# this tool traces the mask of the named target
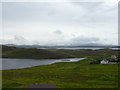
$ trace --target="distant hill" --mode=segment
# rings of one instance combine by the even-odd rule
[[[104,45],[98,44],[94,44],[90,43],[92,44],[80,45],[64,45],[58,46],[60,45],[52,46],[38,45],[21,45],[9,44],[5,44],[5,46],[7,46],[11,47],[12,45],[12,47],[25,48],[38,48],[41,49],[39,48],[46,49],[51,49],[64,48],[62,49],[67,48],[82,48],[86,47],[84,48],[88,47],[91,48],[89,47],[94,48],[120,48],[120,46],[110,45]]]
[[[31,48],[21,48],[10,46],[6,46],[2,45],[2,57],[5,58],[29,58],[33,59],[31,58],[36,59],[56,59],[67,58],[71,58],[74,57],[70,55],[65,53],[54,51],[45,50],[41,49]]]

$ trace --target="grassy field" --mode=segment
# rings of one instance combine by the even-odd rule
[[[84,57],[87,59],[77,62],[65,62],[57,63],[49,65],[39,66],[29,68],[19,69],[7,70],[3,70],[3,74],[2,72],[3,78],[3,88],[28,88],[33,84],[55,84],[57,88],[117,88],[118,86],[118,64],[108,64],[104,65],[92,63],[92,62],[96,62],[103,59],[108,58],[112,55],[116,55],[119,58],[120,55],[118,55],[119,50],[104,49],[98,50],[62,50],[64,49],[58,50],[51,49],[47,50],[44,50],[32,48],[27,49],[23,48],[9,47],[3,46],[3,55],[1,55],[5,58],[39,58],[37,59],[44,58],[67,58],[74,57],[78,58],[80,57]]]
[[[95,64],[90,64],[91,60],[87,59],[79,62],[74,62],[69,63],[65,62],[52,64],[50,65],[38,66],[29,68],[12,70],[3,70],[3,87],[6,88],[30,88],[28,87],[32,84],[45,84],[49,83],[52,84],[56,84],[57,88],[117,88],[118,86],[118,64],[105,65]]]

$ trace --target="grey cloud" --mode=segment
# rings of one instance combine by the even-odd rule
[[[39,43],[39,39],[36,37],[38,37],[44,40],[49,40],[47,41],[54,39],[55,42],[59,43],[59,41],[66,40],[65,38],[67,38],[68,41],[70,40],[71,42],[70,41],[71,44],[76,43],[74,44],[91,43],[97,43],[99,42],[99,38],[91,37],[80,37],[82,36],[77,37],[75,36],[84,34],[87,30],[96,34],[97,36],[97,30],[101,30],[101,33],[104,33],[103,37],[104,36],[108,38],[112,38],[112,40],[114,36],[111,36],[107,37],[106,34],[107,32],[109,36],[109,34],[114,32],[116,27],[115,26],[117,23],[117,7],[115,6],[110,6],[108,7],[103,5],[103,3],[87,2],[81,3],[69,3],[71,2],[65,3],[45,3],[41,2],[37,3],[30,3],[26,2],[22,3],[17,3],[11,2],[13,3],[3,3],[3,18],[2,16],[4,27],[8,29],[5,30],[6,34],[6,37],[9,36],[13,37],[13,35],[16,35],[16,32],[21,32],[20,35],[20,36],[15,36],[14,41],[12,42],[21,43]],[[44,33],[51,32],[47,34],[40,37],[39,37],[40,35],[38,33],[32,34],[36,31],[40,33],[46,32]],[[26,38],[22,37],[21,36],[30,37],[32,41],[27,40]],[[74,36],[74,34],[70,36],[69,32],[74,33],[75,31],[77,32]],[[58,29],[61,28],[65,31],[59,30],[54,30],[58,28]],[[31,32],[32,30],[32,33],[31,33],[27,33],[28,29]],[[51,37],[47,37],[45,36],[50,36],[48,35],[52,35]],[[14,24],[9,26],[9,23]],[[69,35],[67,35],[66,31],[67,31]],[[103,38],[98,35],[101,39]],[[72,40],[69,39],[73,38]],[[67,41],[63,41],[66,42],[68,42]],[[111,27],[106,27],[109,26]],[[30,28],[25,28],[28,27]],[[110,32],[107,31],[109,30]],[[35,42],[33,41],[36,40]],[[24,22],[24,26],[23,24]]]
[[[6,19],[10,20],[9,19],[13,20],[18,19],[16,20],[20,20],[22,19],[20,18],[25,18],[23,19],[22,20],[26,19],[24,20],[30,19],[32,20],[38,18],[38,20],[40,19],[42,20],[44,18],[50,18],[46,16],[48,16],[55,13],[55,12],[60,15],[57,15],[57,17],[49,17],[53,19],[54,19],[54,18],[58,20],[60,19],[58,17],[62,16],[63,20],[64,19],[71,16],[72,12],[74,12],[73,14],[73,16],[76,11],[76,10],[73,11],[72,9],[71,12],[67,11],[65,12],[61,12],[64,10],[62,10],[63,8],[61,7],[59,7],[63,5],[60,3],[51,3],[53,4],[47,3],[31,3],[33,4],[29,3],[3,3],[3,11],[4,17],[2,18]],[[70,14],[70,15],[66,17],[65,14],[68,14],[66,13]],[[86,8],[90,5],[86,3],[86,5],[88,5]],[[69,9],[70,9],[70,7],[66,7]],[[56,9],[58,10],[60,11],[56,11]],[[58,4],[59,6],[57,6]]]
[[[115,5],[111,7],[104,6],[104,2],[76,2],[78,3],[73,2],[72,4],[77,6],[80,7],[82,6],[84,8],[85,14],[84,15],[80,17],[78,15],[78,18],[76,18],[76,22],[78,22],[82,25],[93,25],[99,23],[97,24],[102,23],[114,23],[112,22],[117,23],[117,5]],[[113,18],[114,17],[116,18]]]
[[[8,3],[3,3],[3,19],[6,21],[19,21],[17,22],[22,21],[26,21],[24,22],[29,21],[44,21],[42,20],[46,21],[46,19],[51,19],[48,17],[52,15],[55,14],[54,8],[52,7],[50,3],[39,2],[37,3],[38,2],[33,3],[25,2],[18,2],[20,3],[16,2],[11,2],[13,3],[9,2],[6,2]]]
[[[96,37],[87,37],[83,36],[80,36],[76,37],[72,39],[71,39],[70,43],[72,44],[70,45],[97,45],[100,39]]]
[[[14,36],[13,42],[16,44],[30,44],[30,42],[28,40],[21,36]]]
[[[46,22],[59,24],[70,25],[75,25],[88,26],[99,23],[108,23],[112,22],[113,23],[117,22],[117,18],[111,18],[114,17],[116,14],[117,16],[116,5],[114,9],[108,8],[109,9],[104,8],[103,3],[99,2],[95,3],[96,2],[82,2],[72,3],[68,2],[67,4],[59,3],[45,3],[41,2],[37,3],[27,3],[23,2],[25,3],[3,3],[3,21],[18,21],[16,22],[23,21],[21,22],[33,21]],[[77,8],[75,7],[76,5],[77,7]]]
[[[20,36],[14,36],[14,39],[17,41],[26,41],[26,39],[24,37]]]
[[[54,30],[54,34],[61,35],[64,33],[60,30],[56,30],[55,32]]]

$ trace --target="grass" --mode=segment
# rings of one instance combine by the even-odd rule
[[[27,88],[32,84],[36,84],[34,83],[40,84],[44,84],[51,83],[56,84],[57,88],[117,88],[118,86],[118,64],[101,65],[99,64],[90,64],[91,60],[87,59],[79,62],[72,62],[66,63],[68,62],[57,63],[49,65],[39,66],[29,68],[19,69],[7,70],[3,70],[3,88]]]
[[[73,57],[73,56],[66,53],[59,52],[55,51],[43,50],[43,49],[29,48],[20,48],[14,47],[2,46],[2,57],[5,58],[21,58],[36,59],[52,59],[65,58],[69,58]]]
[[[32,48],[30,49],[11,47],[3,46],[3,54],[2,56],[6,58],[38,58],[36,59],[43,58],[67,58],[74,57],[78,58],[80,57],[84,57],[88,58],[84,60],[79,62],[65,62],[57,63],[49,65],[38,66],[29,68],[20,69],[6,70],[2,70],[2,78],[3,88],[30,88],[28,87],[32,84],[47,84],[51,83],[52,84],[56,84],[57,88],[118,88],[118,64],[109,64],[105,65],[97,64],[90,64],[91,62],[96,61],[102,60],[104,58],[110,57],[111,55],[115,55],[119,58],[118,54],[119,50],[104,49],[98,50],[54,50],[53,49],[49,50],[40,50]]]
[[[62,49],[58,50],[55,51],[59,52],[62,52],[72,55],[76,57],[88,57],[94,59],[92,58],[97,59],[99,58],[102,57],[104,58],[105,57],[111,57],[109,56],[114,55],[118,56],[118,55],[120,51],[120,50],[104,49],[95,50],[87,49],[83,49],[73,50],[69,50]]]

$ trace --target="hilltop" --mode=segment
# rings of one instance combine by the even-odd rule
[[[2,57],[5,58],[29,58],[34,59],[32,58],[37,59],[54,59],[67,58],[71,58],[74,57],[70,55],[65,53],[54,51],[45,50],[41,49],[31,48],[21,48],[9,46],[6,46],[2,45]]]
[[[80,49],[74,50],[58,49],[46,49],[30,48],[25,48],[12,46],[8,46],[2,45],[2,57],[5,58],[29,58],[34,59],[32,58],[37,59],[54,59],[69,58],[75,58],[73,57],[79,58],[83,57],[94,58],[96,59],[100,57],[111,57],[109,56],[114,55],[118,56],[119,50],[115,49],[117,50],[107,49],[108,48],[104,49],[95,50],[87,49]]]

